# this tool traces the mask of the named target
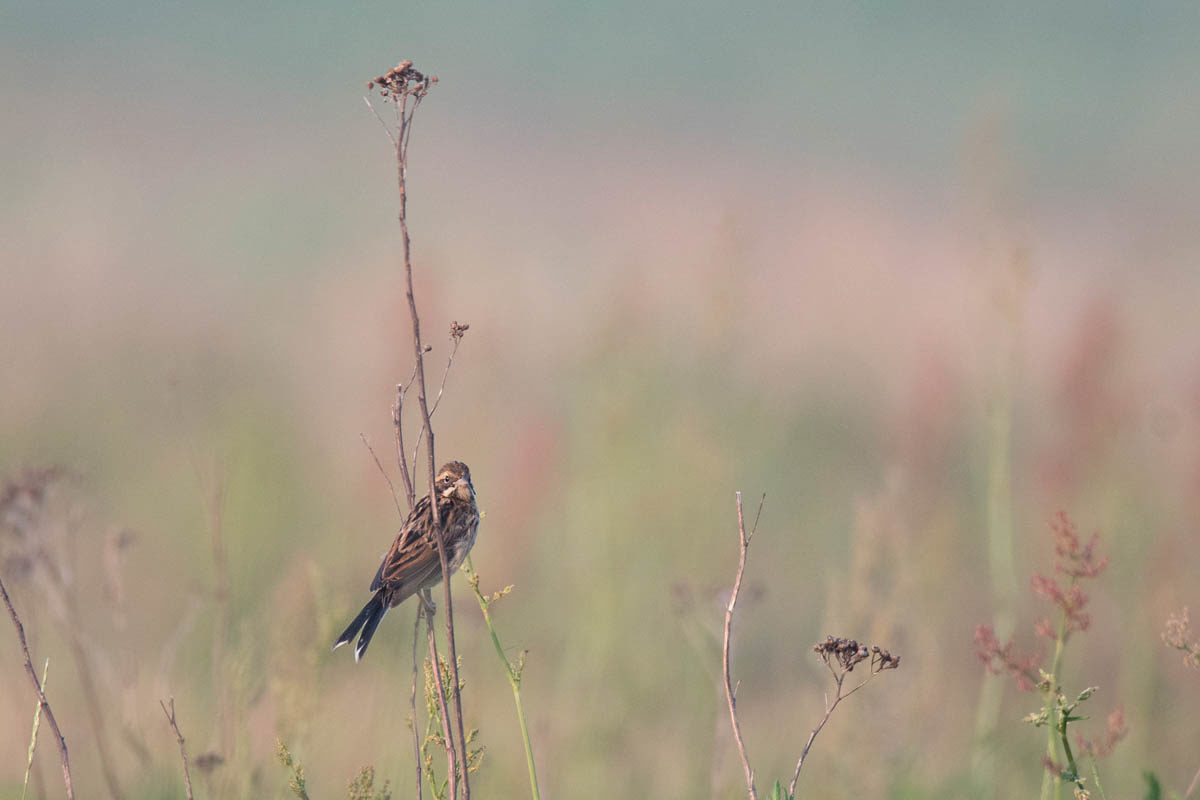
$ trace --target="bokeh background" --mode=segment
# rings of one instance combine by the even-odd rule
[[[717,633],[736,562],[734,490],[766,499],[737,622],[734,661],[747,744],[762,785],[784,778],[820,713],[828,679],[809,647],[830,632],[881,644],[904,662],[839,710],[817,743],[800,789],[818,797],[1014,797],[1037,791],[1044,737],[1019,721],[1038,701],[982,671],[971,646],[976,623],[992,622],[1034,648],[1033,622],[1050,611],[1027,590],[1030,573],[1051,569],[1050,516],[1063,509],[1113,557],[1092,591],[1093,629],[1071,642],[1063,668],[1067,687],[1101,686],[1084,729],[1099,733],[1107,710],[1123,706],[1131,733],[1102,768],[1109,797],[1138,793],[1145,768],[1182,793],[1198,765],[1200,679],[1159,641],[1166,615],[1200,599],[1196,519],[1200,513],[1200,103],[1200,7],[1187,3],[832,4],[614,3],[122,3],[5,4],[0,11],[0,375],[0,472],[16,494],[39,481],[25,469],[62,467],[46,495],[21,494],[36,523],[18,538],[8,517],[5,574],[66,735],[81,796],[105,796],[97,728],[113,775],[130,798],[180,796],[179,757],[157,701],[173,694],[192,755],[217,752],[226,763],[195,776],[200,797],[286,797],[286,774],[273,757],[277,736],[303,761],[313,797],[336,797],[365,763],[407,796],[413,780],[407,719],[412,608],[392,612],[362,665],[327,645],[365,599],[366,584],[397,526],[396,507],[359,433],[392,465],[389,404],[412,370],[399,260],[394,169],[385,136],[362,102],[365,81],[404,58],[442,79],[419,111],[411,146],[410,211],[423,319],[438,376],[451,320],[470,322],[436,418],[438,457],[469,462],[486,515],[474,556],[485,588],[517,587],[495,610],[505,645],[529,651],[524,692],[545,797],[736,797],[741,783],[720,691]],[[488,751],[474,784],[481,797],[521,797],[528,790],[510,693],[464,581],[455,582],[468,720]],[[0,796],[19,796],[33,706],[11,630],[0,631]],[[34,796],[60,797],[56,752],[41,740]],[[32,548],[53,557],[60,576],[14,556]],[[227,562],[227,593],[214,560],[214,533]]]

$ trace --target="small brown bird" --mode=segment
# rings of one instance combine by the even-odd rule
[[[396,606],[417,592],[435,585],[442,580],[441,563],[433,533],[433,519],[428,495],[418,501],[404,523],[389,551],[384,558],[369,588],[375,594],[335,642],[333,650],[351,641],[358,632],[362,631],[354,650],[356,662],[361,659],[379,623],[388,609]],[[443,541],[451,572],[459,567],[474,544],[480,519],[468,467],[462,462],[452,461],[442,467],[434,482]]]

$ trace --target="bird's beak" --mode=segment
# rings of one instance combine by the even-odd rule
[[[473,489],[468,481],[464,478],[460,478],[455,482],[454,487],[457,495],[464,500],[473,497]]]

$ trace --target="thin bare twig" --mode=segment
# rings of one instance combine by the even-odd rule
[[[794,796],[802,766],[816,738],[830,718],[839,703],[861,689],[882,671],[899,668],[900,657],[878,647],[869,648],[853,640],[836,638],[831,636],[813,648],[821,657],[833,677],[837,691],[834,700],[830,703],[826,694],[826,706],[823,718],[810,735],[798,759],[788,791],[789,796]],[[866,662],[869,657],[868,676],[848,692],[843,692],[844,682],[847,676],[858,664]]]
[[[59,749],[67,800],[74,800],[74,796],[69,765],[69,757],[66,744],[33,666],[22,624],[1,580],[0,581],[0,591],[17,633],[24,659],[25,668],[33,684],[35,694],[55,737]]]
[[[726,609],[724,625],[723,652],[723,674],[725,691],[734,735],[745,777],[749,799],[757,800],[757,793],[754,781],[754,774],[747,756],[736,711],[735,694],[731,679],[730,660],[730,646],[733,615],[741,586],[749,543],[757,526],[757,520],[749,536],[746,531],[744,521],[741,492],[735,492],[737,510],[739,541],[739,556],[738,567],[730,599]],[[762,502],[766,500],[764,495],[759,507],[759,514],[761,514]]]
[[[834,676],[837,692],[832,704],[827,700],[823,718],[810,735],[798,759],[792,780],[789,786],[789,795],[794,795],[803,764],[815,740],[840,702],[863,686],[874,677],[874,673],[849,692],[843,694],[842,689],[845,676],[845,671],[840,674],[834,672]],[[830,671],[833,672],[832,665]]]
[[[434,402],[429,411],[430,421],[437,410],[442,398],[447,378],[462,337],[456,322],[452,328],[451,339],[452,343],[451,350]],[[416,443],[413,451],[412,462],[416,462],[424,431],[423,427],[418,432]],[[463,326],[463,330],[470,326]]]
[[[389,139],[395,148],[396,142],[390,126],[382,119],[368,97],[363,97],[364,102],[371,111],[384,130]]]
[[[189,767],[184,738],[176,720],[174,701],[173,695],[169,700],[169,707],[160,700],[160,704],[169,723],[176,735],[179,746],[185,781],[185,789],[188,800],[194,800],[190,776]]]
[[[424,603],[419,611],[426,619],[430,661],[436,689],[446,751],[450,800],[454,800],[456,796],[458,764],[455,744],[446,702],[446,695],[439,662],[435,633],[433,625],[432,600],[428,590],[421,590]]]
[[[408,507],[411,512],[415,504],[415,491],[405,452],[403,434],[403,399],[405,392],[403,385],[397,385],[397,401],[392,407],[393,421],[398,465],[404,485]]]
[[[421,747],[421,740],[417,726],[416,696],[418,672],[417,667],[417,654],[420,626],[424,609],[419,604],[417,612],[414,617],[414,626],[412,652],[412,684],[410,694],[410,710],[414,749],[414,761],[416,768],[417,800],[422,800],[423,794]]]
[[[362,432],[359,436],[370,453],[378,468],[388,485],[390,492],[399,515],[403,519],[405,515],[400,505],[398,497],[396,493],[394,485],[380,461],[373,448]]]

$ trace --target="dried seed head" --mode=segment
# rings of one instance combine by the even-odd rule
[[[368,90],[377,86],[381,87],[381,97],[390,98],[399,102],[405,97],[410,95],[418,97],[424,96],[432,84],[437,82],[436,76],[428,76],[413,68],[411,61],[402,61],[383,75],[377,76],[368,82]]]

